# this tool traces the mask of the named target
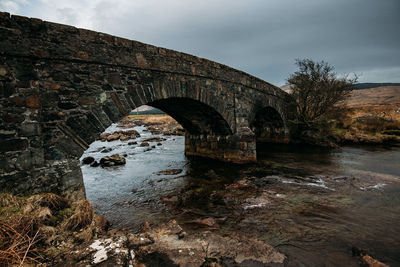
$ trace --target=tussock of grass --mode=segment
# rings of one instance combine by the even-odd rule
[[[72,231],[76,231],[81,229],[87,226],[92,222],[94,213],[93,208],[90,202],[86,200],[81,200],[77,203],[75,211],[76,209],[76,211],[71,217],[66,220],[63,226],[63,229]]]
[[[27,205],[31,205],[31,208],[43,207],[47,207],[52,211],[58,211],[63,209],[67,207],[68,205],[68,201],[60,196],[52,193],[42,193],[44,194],[34,195],[27,199]]]
[[[8,207],[12,205],[14,206],[17,205],[19,206],[20,202],[18,198],[13,195],[9,193],[0,193],[0,208]]]
[[[73,240],[70,242],[78,242],[78,240],[90,240],[96,232],[97,226],[94,219],[94,212],[92,206],[88,200],[81,200],[70,205],[68,200],[54,194],[48,193],[35,195],[28,197],[19,197],[4,193],[0,195],[0,266],[5,266],[35,263],[46,261],[46,258],[51,257],[55,254],[63,252],[63,248],[59,248],[52,250],[48,249],[61,240]]]

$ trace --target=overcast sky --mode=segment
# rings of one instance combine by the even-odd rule
[[[12,13],[99,31],[192,54],[219,62],[244,71],[279,86],[283,85],[290,74],[296,70],[294,63],[296,58],[309,58],[317,61],[324,60],[333,65],[338,73],[361,73],[360,82],[400,82],[400,0],[195,0],[51,0],[0,0],[0,10]]]

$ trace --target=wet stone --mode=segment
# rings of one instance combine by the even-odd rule
[[[172,175],[179,174],[184,170],[180,169],[165,169],[167,170],[163,170],[158,173],[160,175]]]
[[[24,150],[27,148],[28,144],[28,140],[26,139],[10,139],[6,140],[0,140],[0,152],[15,151],[20,150]]]
[[[89,156],[87,157],[85,157],[82,161],[83,164],[90,164],[94,162],[95,160],[93,157]]]
[[[100,166],[100,163],[98,161],[94,161],[89,165],[92,167],[96,167]]]
[[[125,165],[126,163],[126,159],[118,154],[113,154],[115,155],[108,156],[101,158],[100,163],[101,167],[108,167],[112,166]]]
[[[41,131],[40,132],[40,127],[39,123],[33,122],[25,122],[27,123],[22,123],[20,127],[20,134],[23,136],[34,136],[39,135]]]
[[[101,153],[107,153],[113,150],[111,149],[113,148],[106,148],[102,150],[101,149]]]

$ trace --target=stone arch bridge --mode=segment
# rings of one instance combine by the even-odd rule
[[[189,155],[209,157],[232,162],[256,161],[256,140],[286,142],[289,137],[291,106],[290,97],[282,90],[266,82],[245,73],[215,62],[171,50],[92,31],[20,16],[0,12],[0,190],[26,194],[46,191],[67,195],[73,198],[84,197],[84,190],[79,159],[83,152],[109,125],[127,115],[131,110],[144,104],[159,108],[175,118],[186,130],[185,153]]]

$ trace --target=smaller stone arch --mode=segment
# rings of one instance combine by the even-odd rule
[[[257,143],[287,143],[288,139],[287,128],[284,120],[280,113],[274,108],[270,106],[265,107],[261,108],[256,111],[253,118],[250,123],[250,129],[254,132],[256,139]]]

